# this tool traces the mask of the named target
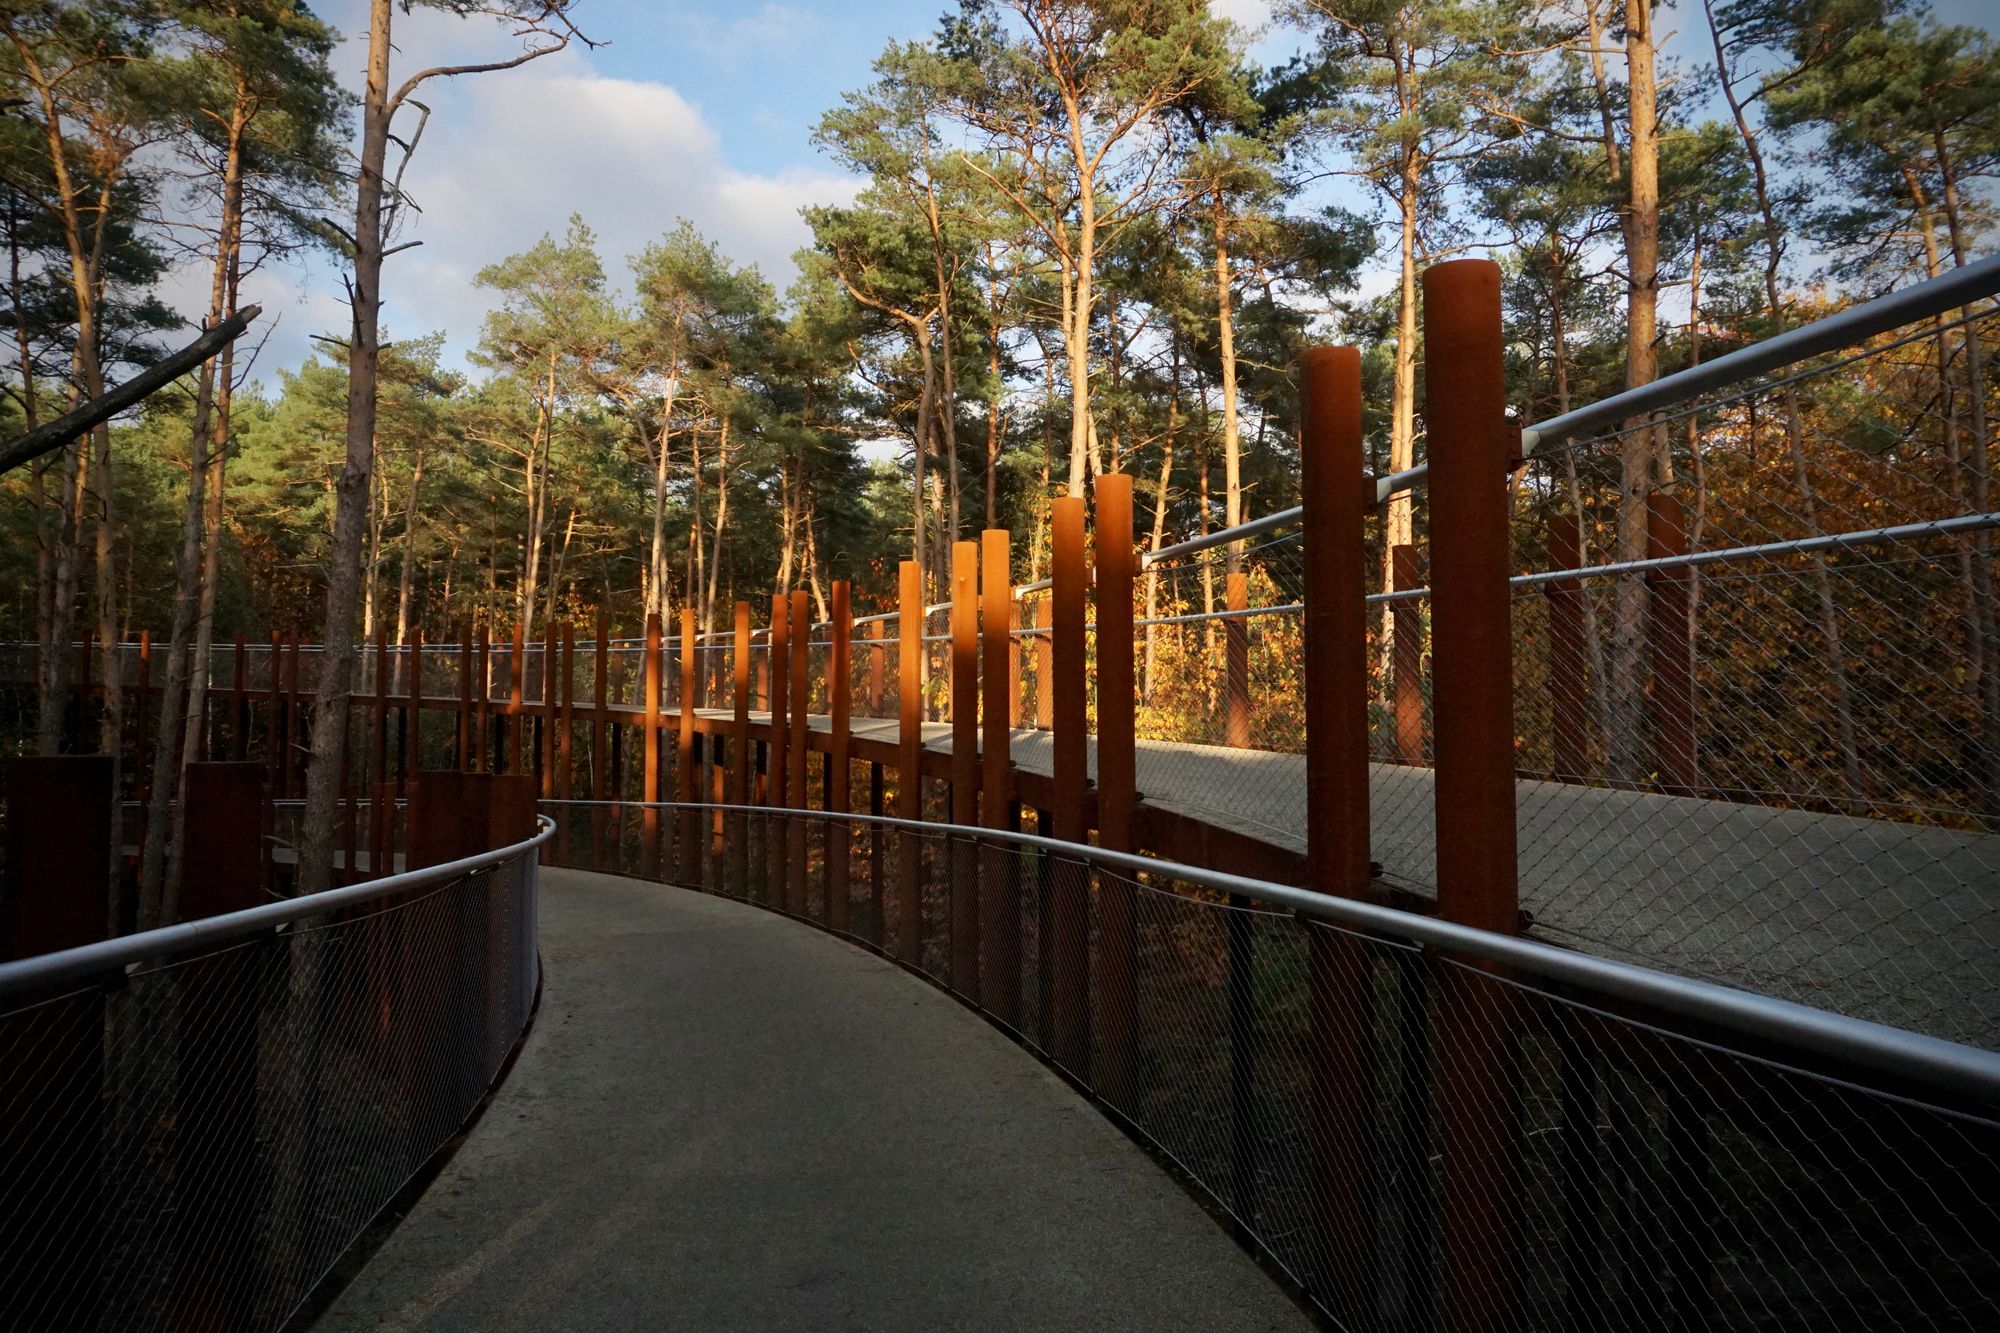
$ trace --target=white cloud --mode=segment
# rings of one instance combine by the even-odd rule
[[[850,199],[860,184],[846,175],[808,168],[761,175],[733,168],[703,112],[667,84],[600,76],[583,53],[569,50],[514,70],[426,84],[420,96],[434,111],[404,185],[420,211],[398,238],[423,242],[386,262],[384,326],[394,338],[446,329],[454,353],[474,346],[491,295],[472,284],[480,268],[527,247],[545,232],[560,235],[574,211],[595,230],[607,272],[615,284],[625,285],[626,260],[685,216],[738,262],[756,263],[781,290],[794,273],[789,256],[809,239],[799,207]],[[305,269],[274,269],[247,282],[244,297],[285,318],[259,368],[260,379],[295,365],[312,349],[309,335],[345,326],[344,296],[338,265],[320,260]],[[489,59],[510,46],[506,36],[467,23],[418,25],[398,17],[398,74],[441,60]],[[170,288],[179,308],[197,311],[200,283],[181,277]],[[358,64],[362,35],[357,26],[348,26],[342,64]],[[415,121],[408,111],[397,127],[406,132]]]

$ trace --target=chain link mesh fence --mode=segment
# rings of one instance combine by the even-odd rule
[[[8,1327],[43,1329],[280,1328],[366,1227],[474,1112],[527,1023],[537,985],[535,852],[529,851],[474,873],[212,944],[146,958],[97,980],[0,995],[0,1255],[0,1310]]]

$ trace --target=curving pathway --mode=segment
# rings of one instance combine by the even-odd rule
[[[514,1070],[456,1156],[316,1327],[321,1330],[768,1329],[1119,1329],[1308,1330],[1309,1320],[1158,1166],[1038,1063],[962,1007],[894,966],[807,927],[725,900],[604,875],[542,870],[543,1006]]]

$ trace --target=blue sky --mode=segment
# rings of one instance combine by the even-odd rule
[[[391,258],[385,280],[385,327],[392,338],[446,330],[453,364],[474,344],[490,300],[472,281],[479,269],[563,228],[576,211],[595,229],[613,282],[622,282],[625,258],[687,216],[739,262],[755,262],[782,288],[791,276],[790,254],[807,240],[800,206],[844,201],[859,186],[811,146],[810,129],[843,92],[868,83],[871,63],[889,40],[925,37],[955,0],[739,0],[582,0],[575,11],[587,33],[609,44],[593,51],[570,50],[511,71],[428,85],[423,96],[435,112],[405,183],[422,212],[402,236],[423,245]],[[273,267],[248,279],[244,300],[262,302],[276,326],[253,374],[269,382],[311,354],[311,334],[344,328],[347,319],[338,267],[320,259]],[[515,53],[519,45],[492,22],[420,11],[396,17],[396,78],[432,64],[494,59]],[[315,6],[347,39],[336,60],[339,76],[356,87],[365,60],[366,0],[318,0]],[[1690,60],[1707,57],[1700,6],[1686,2],[1661,14],[1668,52]],[[1933,0],[1940,19],[1992,26],[1994,0]],[[176,275],[162,294],[192,315],[205,304],[206,277],[192,272]],[[1271,0],[1214,0],[1212,7],[1252,31],[1267,27]],[[1296,48],[1298,36],[1274,29],[1252,48],[1254,57],[1273,64]]]

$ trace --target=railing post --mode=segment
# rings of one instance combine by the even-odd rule
[[[951,795],[950,822],[963,825],[977,824],[979,662],[977,581],[980,550],[977,542],[959,540],[952,545],[949,624],[950,639]],[[950,978],[952,987],[976,1005],[980,1002],[979,924],[976,849],[955,837],[949,847],[950,882],[949,887]]]
[[[1392,655],[1391,661],[1394,726],[1398,753],[1404,765],[1422,765],[1425,753],[1422,681],[1424,646],[1423,619],[1418,600],[1412,597],[1391,602]],[[1391,549],[1392,590],[1400,592],[1412,591],[1422,586],[1416,547],[1400,543]]]
[[[1136,792],[1134,625],[1135,549],[1133,539],[1133,484],[1129,472],[1099,475],[1095,485],[1095,576],[1093,588],[1096,627],[1098,837],[1102,847],[1121,852],[1133,851]],[[1129,1111],[1133,1105],[1137,1031],[1137,923],[1134,891],[1130,880],[1118,874],[1097,877],[1098,956],[1103,1065],[1099,1072],[1099,1092],[1113,1105]]]
[[[730,803],[739,806],[750,805],[754,755],[750,740],[751,636],[751,608],[748,601],[737,600],[733,609],[732,667],[733,671],[733,713],[730,745],[731,777]],[[728,845],[728,892],[747,899],[749,892],[749,830],[747,817],[739,812],[729,820]]]
[[[1052,738],[1053,836],[1064,841],[1083,844],[1088,838],[1087,795],[1086,603],[1088,578],[1085,554],[1085,500],[1067,496],[1052,501]],[[1049,863],[1050,883],[1044,892],[1043,975],[1048,1052],[1054,1061],[1087,1083],[1090,1076],[1089,893],[1087,868],[1080,862],[1059,860]]]
[[[853,624],[850,582],[838,579],[832,583],[829,670],[829,696],[831,780],[824,795],[826,808],[838,817],[851,812],[851,768],[850,747],[852,686],[851,671]],[[827,824],[827,869],[825,879],[825,922],[831,930],[844,934],[850,929],[850,827],[844,818],[835,818]]]
[[[987,529],[980,538],[983,701],[979,822],[984,829],[1009,829],[1013,795],[1011,731],[1018,709],[1016,682],[1018,659],[1010,629],[1015,603],[1011,587],[1010,534],[1006,529]],[[1003,1024],[1016,1027],[1019,1019],[1021,923],[1017,852],[995,844],[986,849],[980,870],[981,992],[985,1007]]]
[[[1370,882],[1370,824],[1367,718],[1367,662],[1362,420],[1360,356],[1352,347],[1314,347],[1305,352],[1302,466],[1305,580],[1305,708],[1307,735],[1307,860],[1310,888],[1333,897],[1359,898]],[[1314,1276],[1336,1318],[1359,1327],[1370,1322],[1374,1236],[1369,1214],[1370,1102],[1357,1092],[1368,1085],[1370,959],[1353,938],[1322,926],[1308,926],[1313,1069],[1311,1118],[1316,1222],[1328,1270]]]
[[[789,713],[790,597],[781,591],[772,595],[767,657],[770,700],[768,716],[766,756],[766,806],[774,808],[785,806],[789,791],[787,777],[789,750],[786,724]],[[786,884],[786,856],[789,822],[780,815],[765,816],[766,834],[763,860],[767,902],[783,911],[788,907]]]
[[[696,615],[691,600],[682,607],[680,618],[679,700],[675,762],[677,800],[686,803],[677,822],[675,863],[679,882],[692,885],[700,881],[700,815],[692,806],[698,801],[694,705],[697,672]]]
[[[1225,609],[1232,613],[1224,621],[1225,661],[1225,745],[1236,748],[1249,748],[1251,739],[1251,717],[1249,687],[1248,604],[1247,573],[1239,570],[1227,573],[1225,579]]]
[[[659,812],[653,806],[660,798],[660,718],[663,678],[661,617],[657,612],[648,614],[645,626],[643,701],[642,824],[642,851],[644,874],[649,877],[657,873],[661,865],[660,850]],[[516,660],[516,696],[517,700],[524,661]]]
[[[899,741],[897,791],[897,817],[908,820],[922,819],[920,763],[922,755],[921,691],[923,607],[922,568],[913,559],[899,563],[898,669]],[[922,843],[906,832],[899,832],[895,839],[897,850],[897,892],[896,957],[914,966],[921,960]]]
[[[1550,656],[1549,685],[1551,715],[1553,776],[1559,781],[1578,782],[1586,777],[1588,761],[1588,687],[1585,660],[1582,580],[1573,578],[1552,581],[1543,585],[1549,623]],[[1558,516],[1550,522],[1547,537],[1548,560],[1554,569],[1577,569],[1581,564],[1580,516]]]
[[[608,613],[600,607],[596,620],[590,762],[592,800],[599,802],[608,800],[606,737],[608,714],[609,630]],[[607,860],[605,811],[600,805],[590,811],[592,867],[603,868]]]
[[[388,756],[387,700],[390,678],[385,630],[378,626],[375,638],[375,674],[372,719],[370,780],[372,793],[370,827],[370,869],[373,876],[381,876],[380,849],[388,839],[385,829],[393,824],[393,809],[385,811],[379,792],[388,780],[389,769]]]
[[[1488,931],[1513,932],[1518,921],[1509,527],[1505,404],[1499,268],[1488,260],[1459,260],[1433,266],[1423,274],[1431,528],[1440,537],[1431,544],[1437,903],[1444,919]],[[1510,1052],[1511,996],[1500,984],[1446,959],[1439,967],[1436,1083],[1444,1166],[1441,1251],[1445,1257],[1442,1323],[1459,1330],[1510,1328],[1519,1284],[1513,1242],[1517,1113]]]
[[[809,768],[808,745],[810,697],[809,662],[812,624],[808,589],[801,587],[791,593],[790,700],[788,743],[791,750],[788,763],[789,797],[784,803],[798,813],[786,816],[786,910],[799,917],[808,915],[807,850],[807,825],[803,813],[808,807]]]
[[[1053,731],[1053,636],[1049,616],[1042,611],[1042,602],[1038,601],[1029,608],[1028,624],[1040,632],[1030,636],[1034,656],[1035,728],[1046,731]]]
[[[514,630],[510,663],[506,732],[508,753],[507,772],[511,775],[520,775],[525,771],[523,765],[525,718],[525,669],[526,656],[525,625],[517,620]]]
[[[233,648],[232,722],[231,757],[239,762],[248,758],[249,704],[247,690],[247,637],[239,633],[234,639]]]
[[[1694,720],[1693,671],[1689,617],[1692,570],[1686,564],[1648,571],[1645,576],[1648,648],[1651,661],[1650,710],[1655,764],[1663,790],[1676,795],[1693,795],[1698,781]],[[1686,507],[1676,494],[1655,490],[1648,497],[1647,558],[1656,559],[1687,555],[1689,546]]]
[[[474,675],[476,690],[473,717],[474,739],[474,770],[481,772],[497,771],[497,766],[491,745],[491,656],[490,627],[483,623],[479,626],[474,661]]]
[[[422,675],[422,653],[424,638],[421,627],[413,627],[410,635],[409,654],[409,694],[407,704],[408,723],[405,735],[404,791],[406,796],[413,790],[422,763],[421,734],[423,694]]]
[[[461,623],[458,634],[459,683],[455,735],[458,768],[462,771],[474,771],[473,757],[474,753],[472,711],[472,655],[469,626]]]
[[[884,639],[884,621],[876,620],[869,623],[868,636],[872,642],[869,649],[868,688],[868,717],[873,718],[881,717],[887,649]]]
[[[575,795],[575,627],[573,623],[564,623],[562,630],[562,679],[559,747],[560,757],[560,779],[558,793],[562,799],[573,799]]]
[[[172,1143],[182,1185],[172,1216],[183,1254],[201,1259],[177,1265],[175,1303],[180,1310],[199,1313],[198,1326],[241,1328],[251,1319],[248,1297],[255,1252],[257,1156],[246,1147],[255,1140],[258,1078],[257,958],[253,952],[227,949],[186,961],[179,970],[180,1012],[200,1018],[182,1025],[179,1038],[181,1070],[202,1070],[203,1078],[181,1080]],[[259,831],[264,773],[256,763],[195,763],[185,770],[182,864],[199,870],[186,875],[177,916],[188,922],[255,906],[263,901]],[[370,1014],[389,1002],[378,956],[371,958]]]

